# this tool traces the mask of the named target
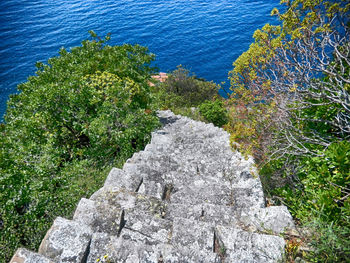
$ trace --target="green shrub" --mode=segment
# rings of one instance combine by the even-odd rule
[[[278,16],[281,23],[276,26],[267,24],[253,35],[254,41],[246,51],[234,62],[230,77],[232,93],[230,99],[229,124],[225,126],[231,134],[231,140],[240,143],[239,148],[244,153],[253,155],[260,168],[265,192],[285,202],[296,219],[303,225],[311,226],[314,239],[310,241],[315,251],[308,254],[308,259],[318,262],[342,262],[349,261],[349,242],[345,239],[349,234],[350,171],[349,158],[350,148],[349,135],[350,111],[347,103],[350,99],[349,76],[349,16],[350,4],[346,0],[332,1],[282,0],[282,12],[275,8],[271,14]]]
[[[202,80],[197,78],[193,75],[191,75],[189,71],[180,65],[177,69],[170,73],[167,78],[165,82],[156,85],[154,92],[158,98],[159,104],[162,108],[168,108],[172,109],[184,107],[196,107],[200,104],[207,100],[211,100],[212,98],[218,94],[218,87],[215,83]]]
[[[284,182],[283,188],[280,181],[278,186],[272,187],[271,178],[268,184],[269,192],[272,196],[278,196],[282,198],[294,217],[305,227],[310,230],[308,236],[305,237],[307,243],[312,246],[312,250],[304,256],[312,262],[345,262],[350,255],[349,243],[350,223],[350,142],[346,141],[332,143],[327,149],[319,151],[319,156],[310,156],[301,158],[287,159],[278,159],[268,165],[265,165],[261,171],[262,178],[272,175],[272,179],[278,180]],[[275,175],[279,170],[290,178],[281,178]],[[295,170],[286,170],[292,166],[286,162],[293,162]],[[293,176],[289,176],[292,172]]]
[[[305,258],[310,262],[327,262],[331,263],[336,262],[348,262],[350,254],[350,223],[349,218],[346,225],[339,225],[333,222],[326,222],[318,219],[314,219],[313,221],[306,224],[306,227],[311,230],[312,234],[309,238],[313,249]]]
[[[306,219],[319,218],[324,221],[331,222],[336,222],[341,225],[347,223],[347,219],[350,215],[350,142],[344,141],[337,143],[333,143],[328,149],[324,151],[323,156],[310,157],[299,160],[300,164],[297,173],[299,181],[294,187],[288,186],[280,192],[294,212],[296,217]]]
[[[226,124],[227,124],[228,120],[228,113],[224,103],[222,100],[217,99],[213,101],[207,101],[201,104],[199,107],[200,112],[203,117],[209,122],[210,122],[219,127],[221,127]]]
[[[258,104],[252,106],[248,106],[234,103],[231,99],[228,102],[228,124],[224,127],[230,134],[230,140],[233,146],[245,156],[252,155],[259,166],[268,160],[269,152],[269,148],[271,144],[273,131],[277,130],[276,123],[272,121],[276,114],[276,106],[274,103]]]
[[[38,62],[36,76],[29,77],[27,82],[18,86],[20,93],[11,96],[5,117],[5,125],[0,125],[0,258],[8,261],[17,247],[22,246],[35,250],[56,216],[70,217],[80,198],[88,197],[102,185],[109,169],[113,166],[121,165],[132,153],[141,149],[149,141],[151,132],[158,124],[158,119],[151,108],[152,100],[148,86],[153,69],[149,66],[154,57],[146,48],[136,45],[110,46],[106,44],[110,36],[96,41],[96,35],[92,32],[93,40],[82,41],[82,46],[72,48],[70,52],[62,49],[59,56],[49,59],[48,66]]]

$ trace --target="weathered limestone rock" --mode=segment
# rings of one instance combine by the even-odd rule
[[[104,206],[105,208],[104,212],[108,213],[108,208],[119,209],[120,211],[125,210],[125,212],[130,210],[141,211],[147,214],[156,216],[160,218],[166,209],[166,205],[161,199],[146,195],[128,191],[124,189],[120,189],[117,187],[103,187],[90,197],[102,210]]]
[[[104,262],[111,262],[144,263],[144,262],[151,263],[158,263],[162,262],[171,263],[188,262],[217,263],[221,262],[217,254],[209,251],[192,250],[188,248],[177,245],[163,244],[159,243],[150,245],[140,241],[130,240],[127,236],[123,237],[110,236],[102,233],[93,234],[90,251],[87,261],[87,263]]]
[[[108,187],[112,186],[126,189],[132,191],[133,191],[135,187],[136,190],[136,186],[133,185],[133,184],[138,181],[134,179],[129,176],[127,176],[123,170],[116,168],[112,168],[105,181],[104,186]]]
[[[171,241],[173,245],[179,244],[180,245],[191,249],[195,251],[209,251],[209,252],[213,251],[214,229],[214,225],[204,222],[193,221],[188,219],[178,218],[174,218],[174,224],[172,236],[172,240]]]
[[[295,226],[292,218],[286,206],[271,206],[266,208],[254,209],[250,209],[252,210],[242,212],[240,219],[240,223],[249,228],[253,230],[273,234],[280,234],[286,232],[295,231]]]
[[[249,263],[282,262],[285,242],[280,233],[296,230],[293,221],[286,207],[266,207],[261,183],[252,159],[245,160],[240,153],[231,151],[229,140],[229,134],[222,129],[184,117],[174,115],[169,111],[158,112],[164,127],[152,133],[151,143],[143,151],[136,153],[124,164],[123,169],[112,168],[103,186],[88,199],[82,198],[77,207],[72,221],[61,218],[57,218],[41,244],[39,251],[41,255],[26,251],[21,253],[31,259],[37,257],[39,262],[50,262],[45,260],[49,258],[52,262],[95,262],[186,263],[211,263],[240,262]]]
[[[95,202],[91,200],[84,198],[82,198],[78,204],[74,215],[73,218],[74,221],[82,223],[86,225],[91,226],[95,223],[96,218],[98,217],[98,213]]]
[[[237,218],[238,214],[234,206],[215,205],[206,203],[194,205],[182,204],[174,203],[170,203],[167,207],[165,218],[173,221],[175,217],[181,217],[181,218],[193,220],[205,222],[217,224],[232,225],[237,224]]]
[[[32,252],[23,248],[21,248],[17,250],[15,254],[12,258],[10,262],[11,263],[53,263],[52,261],[44,256],[37,253]]]
[[[217,226],[216,229],[216,238],[218,241],[219,247],[226,262],[281,262],[285,243],[283,238],[276,236],[253,233],[231,227]]]
[[[47,233],[42,242],[39,249],[39,253],[55,261],[60,262],[84,262],[87,256],[91,239],[91,235],[92,233],[91,229],[87,226],[77,222],[58,217],[54,222],[53,225]]]

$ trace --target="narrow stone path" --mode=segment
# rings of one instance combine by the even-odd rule
[[[281,234],[294,229],[293,220],[285,206],[266,207],[261,183],[251,159],[246,160],[237,152],[232,151],[229,144],[229,134],[222,129],[184,117],[175,115],[169,111],[162,111],[158,114],[164,126],[153,133],[151,142],[143,151],[136,153],[127,161],[122,169],[113,168],[106,179],[104,186],[88,199],[81,199],[72,220],[57,218],[43,240],[38,253],[19,248],[10,263],[43,262],[148,262],[152,263],[203,262],[282,262],[285,244]]]

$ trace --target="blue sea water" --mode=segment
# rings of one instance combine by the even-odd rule
[[[278,6],[279,0],[129,0],[0,0],[0,120],[5,112],[7,99],[10,94],[15,93],[17,84],[26,81],[27,77],[35,73],[35,61],[46,62],[48,58],[58,55],[58,50],[63,46],[67,48],[79,45],[81,41],[89,37],[88,30],[94,30],[100,37],[112,32],[110,44],[135,43],[148,46],[151,52],[157,55],[155,64],[160,70],[165,72],[175,69],[177,65],[182,64],[194,72],[200,77],[217,82],[227,81],[228,72],[232,69],[232,62],[243,52],[247,50],[252,40],[252,35],[255,30],[268,22],[274,24],[279,23],[269,15],[273,7]]]

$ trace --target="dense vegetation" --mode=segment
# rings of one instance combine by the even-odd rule
[[[141,149],[150,138],[150,133],[158,124],[155,109],[170,109],[177,113],[225,127],[231,134],[232,144],[245,154],[252,154],[258,164],[265,191],[270,202],[287,204],[300,228],[300,236],[288,236],[288,260],[292,263],[297,256],[312,262],[347,262],[350,255],[350,39],[349,21],[350,5],[346,0],[325,1],[321,0],[281,0],[283,12],[275,9],[271,12],[280,19],[280,26],[266,25],[254,33],[254,43],[234,62],[230,77],[232,93],[227,101],[217,96],[219,85],[198,78],[181,66],[169,74],[166,81],[149,88],[150,76],[156,70],[149,66],[155,57],[145,48],[137,45],[108,46],[109,36],[101,40],[92,32],[92,40],[83,41],[82,46],[73,48],[69,51],[62,49],[59,56],[49,60],[47,66],[38,62],[36,75],[19,86],[20,93],[11,97],[5,117],[5,124],[0,124],[0,257],[7,261],[17,247],[21,245],[35,250],[56,215],[70,217],[80,197],[89,195],[100,187],[111,165],[118,166],[135,151]]]
[[[233,92],[230,98],[230,121],[226,128],[231,132],[233,142],[240,142],[240,150],[247,154],[253,154],[261,169],[261,173],[266,192],[278,202],[282,202],[287,205],[302,229],[307,229],[300,239],[291,239],[289,248],[291,262],[295,256],[302,256],[299,246],[311,246],[311,251],[303,255],[310,262],[345,262],[349,260],[350,252],[350,84],[350,36],[349,23],[350,3],[342,0],[334,1],[282,0],[284,13],[275,8],[271,14],[278,16],[281,22],[281,26],[266,25],[254,33],[255,42],[234,63],[234,69],[230,72],[231,87]]]
[[[149,91],[149,83],[153,69],[150,64],[154,57],[146,48],[136,45],[109,46],[105,43],[110,38],[100,39],[91,31],[92,40],[83,41],[82,46],[73,48],[69,51],[62,49],[58,57],[50,58],[47,65],[38,62],[36,76],[29,77],[28,81],[18,86],[20,93],[12,96],[9,101],[5,121],[0,128],[0,262],[8,262],[17,247],[23,246],[35,250],[54,219],[57,215],[70,217],[81,197],[88,197],[102,185],[109,169],[113,166],[120,166],[132,153],[141,149],[150,140],[150,133],[158,124],[158,120],[152,108],[152,97]]]
[[[109,34],[103,40],[90,31],[92,39],[81,42],[82,46],[73,48],[69,51],[61,49],[58,56],[48,60],[48,64],[38,63],[36,75],[29,77],[28,81],[18,86],[20,93],[11,96],[5,117],[5,123],[0,125],[0,256],[4,263],[9,261],[16,248],[23,247],[36,250],[49,227],[57,216],[71,217],[78,202],[83,197],[88,197],[100,187],[112,166],[120,167],[133,152],[138,151],[149,141],[151,132],[160,124],[154,110],[161,108],[170,108],[176,111],[205,103],[200,110],[208,120],[222,125],[222,116],[217,115],[218,106],[223,105],[221,101],[209,101],[217,95],[217,84],[198,79],[181,66],[170,74],[165,83],[158,83],[151,91],[149,83],[153,81],[151,76],[156,70],[149,65],[155,58],[145,47],[134,45],[108,46]]]
[[[177,114],[184,115],[201,121],[210,122],[217,126],[221,127],[228,122],[228,113],[225,107],[224,100],[218,96],[219,85],[212,82],[208,82],[203,79],[198,78],[183,66],[179,65],[176,70],[169,73],[167,78],[163,83],[159,83],[153,88],[152,92],[156,98],[157,107],[164,109],[170,109]]]

